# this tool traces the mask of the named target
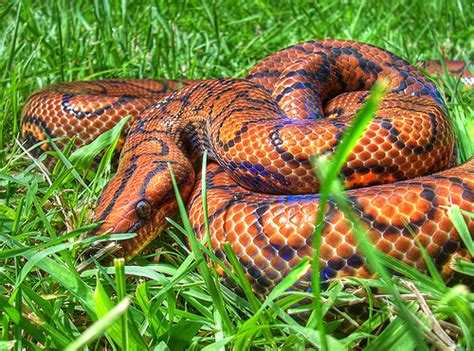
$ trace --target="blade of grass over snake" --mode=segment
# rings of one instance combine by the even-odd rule
[[[419,328],[416,318],[407,308],[396,286],[391,280],[391,275],[384,265],[383,260],[378,250],[374,246],[361,224],[358,217],[353,212],[342,189],[341,184],[337,181],[333,181],[333,190],[332,194],[337,204],[348,218],[353,228],[359,248],[366,258],[370,270],[378,275],[382,280],[385,285],[384,289],[392,296],[397,309],[398,314],[402,320],[404,320],[407,333],[410,334],[416,344],[422,349],[428,349],[424,342],[423,335]],[[320,175],[322,179],[326,179],[325,173],[329,166],[325,166],[324,161],[319,164]]]
[[[209,220],[207,200],[207,183],[206,179],[207,171],[207,163],[208,151],[206,148],[203,153],[202,160],[201,174],[202,194],[203,211],[204,219],[205,231],[206,235],[205,235],[207,243],[207,247],[211,250],[211,239],[209,227]]]
[[[248,300],[254,313],[258,312],[261,306],[261,303],[255,295],[249,282],[238,260],[229,243],[224,243],[224,249],[226,253],[226,256],[233,268],[238,278],[237,283],[239,284]],[[274,347],[276,347],[276,345],[270,330],[265,327],[261,329],[268,343]],[[269,325],[267,318],[263,311],[260,316],[260,324],[265,326]]]
[[[441,289],[446,287],[446,285],[443,280],[441,275],[435,265],[433,261],[427,252],[425,248],[417,237],[413,230],[408,224],[409,223],[404,223],[406,228],[413,237],[415,241],[423,256],[426,265],[429,272],[435,283],[439,285]]]
[[[214,269],[216,264],[222,264],[221,262],[217,262],[217,259],[214,254],[212,250],[211,241],[211,237],[209,227],[208,205],[207,202],[207,184],[206,180],[207,170],[207,162],[208,150],[204,148],[203,157],[202,155],[201,177],[202,191],[201,191],[203,211],[204,216],[205,234],[204,238],[205,244],[198,243],[203,247],[203,251],[213,254],[207,257],[210,257],[210,261]],[[212,275],[214,281],[218,281],[219,278],[215,269],[210,272]],[[215,336],[217,342],[223,338],[222,333],[218,332]]]
[[[469,276],[474,277],[474,263],[465,261],[466,260],[458,260],[453,263],[452,269],[456,271]]]
[[[202,261],[199,265],[199,271],[203,276],[205,283],[209,290],[215,306],[223,323],[224,332],[227,334],[232,332],[233,328],[232,323],[228,315],[222,296],[222,294],[213,277],[200,249],[199,244],[194,234],[191,224],[187,215],[185,206],[177,185],[171,165],[168,163],[169,172],[170,171],[176,198],[178,205],[181,218],[182,221],[186,230],[186,235],[188,238],[193,251],[197,260]]]
[[[253,316],[242,324],[239,329],[240,336],[239,334],[236,340],[236,349],[245,349],[249,346],[248,342],[255,337],[255,335],[257,322],[266,307],[281,296],[299,280],[310,268],[309,258],[305,257],[300,260],[291,270],[271,291],[260,306],[260,308],[255,312]]]
[[[320,266],[319,255],[324,216],[325,216],[327,203],[332,187],[332,183],[337,177],[344,163],[358,140],[372,119],[374,115],[378,105],[382,99],[386,88],[386,83],[382,82],[378,82],[374,87],[367,101],[362,108],[356,115],[337,148],[324,179],[321,183],[319,207],[316,222],[315,230],[313,234],[313,253],[311,283],[311,288],[314,295],[314,309],[308,321],[307,326],[313,329],[317,324],[320,333],[323,351],[327,349],[324,327],[322,320],[322,312],[320,300],[321,289],[320,284]]]
[[[471,256],[474,256],[474,241],[471,235],[467,226],[466,222],[463,217],[463,212],[467,216],[472,216],[472,214],[467,213],[459,208],[459,206],[453,206],[448,209],[448,215],[450,219],[454,225],[459,235],[462,239]]]
[[[130,120],[130,116],[127,116],[119,121],[113,128],[100,135],[99,137],[89,144],[82,147],[74,151],[69,158],[71,163],[80,167],[83,168],[91,163],[102,151],[106,149],[114,151],[120,137],[122,130],[126,123]],[[105,163],[110,162],[110,157],[106,157]]]

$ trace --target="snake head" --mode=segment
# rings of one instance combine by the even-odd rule
[[[170,171],[167,164],[171,166],[182,197],[186,199],[194,184],[194,170],[189,162],[182,154],[173,156],[174,160],[164,159],[154,146],[153,152],[145,145],[141,145],[132,152],[123,152],[117,173],[104,190],[97,204],[95,212],[94,221],[102,223],[88,234],[91,236],[103,234],[130,233],[136,233],[136,237],[116,242],[114,255],[120,256],[128,259],[136,255],[160,233],[168,226],[167,217],[171,217],[177,212],[177,204]],[[103,242],[99,244],[99,248],[103,248]],[[169,152],[169,148],[165,149]]]

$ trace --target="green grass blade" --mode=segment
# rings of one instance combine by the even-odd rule
[[[344,135],[336,150],[323,181],[321,181],[319,208],[317,216],[315,230],[313,234],[313,258],[312,265],[311,286],[314,296],[314,311],[308,321],[308,327],[313,328],[318,325],[322,342],[322,349],[327,350],[326,338],[325,337],[324,323],[317,321],[322,321],[322,308],[320,302],[321,291],[319,278],[320,276],[320,267],[319,256],[324,217],[329,196],[333,186],[333,182],[337,177],[345,161],[361,136],[372,119],[385,91],[386,84],[379,82],[374,86],[368,99],[364,105],[354,118],[350,126]]]
[[[201,261],[199,268],[200,273],[201,273],[213,299],[216,307],[223,322],[224,331],[229,332],[233,329],[232,324],[225,307],[220,290],[213,279],[209,269],[203,256],[200,249],[199,244],[195,237],[191,224],[187,215],[185,206],[180,194],[179,190],[171,165],[168,163],[168,167],[171,174],[174,189],[182,221],[186,230],[187,236],[197,260]]]
[[[67,347],[66,346],[65,351],[70,351],[81,350],[85,346],[101,336],[105,332],[126,312],[128,308],[131,300],[127,297],[121,301],[99,320],[93,324],[78,338]]]
[[[260,302],[254,293],[252,288],[238,260],[229,243],[224,243],[224,249],[226,253],[226,256],[229,262],[232,266],[238,278],[236,282],[239,284],[243,291],[252,308],[253,312],[256,313],[260,310],[261,306]],[[271,333],[270,330],[264,328],[262,331],[269,345],[276,346],[275,342]],[[260,313],[260,324],[264,325],[268,325],[267,317],[266,317],[265,313]]]
[[[117,295],[119,301],[122,301],[126,296],[126,281],[124,266],[124,258],[114,259],[115,275]],[[126,310],[122,315],[120,319],[121,333],[121,347],[126,350],[130,349],[129,348],[129,341],[128,318],[128,314]],[[136,347],[133,348],[136,349]]]
[[[463,217],[463,214],[458,206],[453,206],[448,209],[448,215],[451,221],[454,225],[459,235],[462,239],[471,256],[474,256],[474,241],[470,233],[466,223]]]
[[[441,275],[435,265],[425,248],[417,237],[412,228],[406,223],[405,222],[405,226],[410,233],[413,237],[416,243],[422,254],[427,267],[428,271],[435,282],[441,287],[446,287]]]

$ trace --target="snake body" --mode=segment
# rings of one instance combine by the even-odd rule
[[[450,264],[454,258],[471,259],[448,215],[448,207],[456,205],[468,213],[474,212],[474,160],[454,168],[455,138],[443,99],[432,83],[412,65],[385,50],[355,41],[324,40],[298,44],[273,54],[252,69],[245,79],[216,79],[197,81],[108,80],[57,84],[39,90],[30,97],[23,111],[22,134],[31,145],[48,137],[76,135],[77,146],[90,142],[127,115],[132,115],[116,175],[107,186],[96,207],[95,220],[104,222],[90,234],[136,232],[136,238],[120,242],[120,254],[129,257],[136,255],[166,227],[166,218],[175,215],[177,207],[168,165],[172,166],[182,197],[187,200],[190,220],[198,239],[203,239],[206,233],[200,185],[196,172],[203,150],[207,149],[213,161],[207,168],[207,200],[212,250],[216,256],[225,260],[223,243],[230,243],[254,288],[265,293],[281,280],[301,258],[312,255],[312,236],[319,205],[319,183],[309,160],[311,155],[331,155],[375,83],[382,76],[388,83],[389,88],[373,120],[342,167],[341,178],[350,205],[378,249],[424,271],[426,265],[416,240],[421,243],[448,281],[453,275]],[[368,277],[370,273],[358,249],[351,224],[331,198],[325,214],[320,255],[322,280],[346,275]],[[469,233],[474,235],[474,219],[465,215]],[[298,288],[308,288],[309,273],[298,282]]]

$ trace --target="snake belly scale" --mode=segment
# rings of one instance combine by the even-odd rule
[[[474,161],[454,168],[455,138],[443,99],[432,83],[412,65],[385,50],[363,43],[328,39],[298,44],[273,54],[253,68],[245,79],[215,79],[196,81],[107,80],[56,84],[39,90],[30,97],[23,111],[22,134],[31,145],[48,137],[77,135],[76,146],[88,143],[127,115],[133,115],[122,148],[118,170],[99,200],[95,212],[95,220],[103,223],[90,234],[136,232],[138,237],[120,243],[119,255],[130,257],[136,255],[166,227],[166,218],[175,215],[177,208],[168,163],[172,167],[182,195],[187,200],[190,219],[198,238],[202,239],[205,233],[201,189],[196,173],[204,148],[213,162],[207,168],[207,190],[212,251],[225,261],[222,243],[230,243],[254,288],[264,293],[278,283],[301,258],[312,254],[312,235],[319,202],[319,183],[309,160],[311,155],[331,155],[376,81],[383,77],[388,83],[389,88],[372,121],[343,166],[341,177],[349,201],[355,213],[378,249],[421,270],[427,268],[415,238],[424,246],[447,280],[454,276],[450,266],[454,258],[471,259],[448,216],[447,208],[456,205],[466,212],[474,212]],[[371,276],[358,249],[350,223],[334,201],[330,200],[325,215],[320,259],[323,280],[347,275],[365,277]],[[474,235],[474,218],[464,216],[470,233]],[[307,289],[309,273],[297,283],[297,288]]]

